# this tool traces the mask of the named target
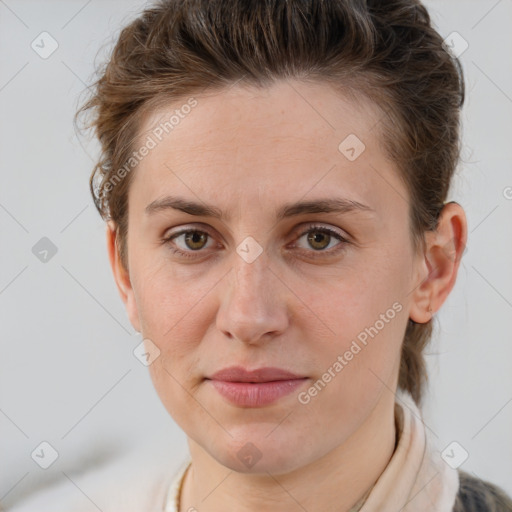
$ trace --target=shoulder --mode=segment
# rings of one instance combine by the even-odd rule
[[[177,454],[165,447],[157,452],[146,447],[133,450],[108,462],[102,466],[79,471],[64,471],[58,481],[52,485],[27,496],[9,508],[9,512],[95,512],[99,510],[103,512],[136,511],[144,510],[161,512],[169,486],[187,458],[184,453]]]
[[[512,499],[499,487],[489,482],[470,475],[464,471],[458,470],[460,483],[458,492],[452,512],[512,512]]]

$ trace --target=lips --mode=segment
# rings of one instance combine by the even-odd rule
[[[221,370],[213,374],[209,379],[228,382],[238,382],[255,383],[279,381],[287,380],[304,379],[305,376],[295,374],[283,369],[275,367],[264,367],[253,370],[247,370],[240,366],[233,366]]]
[[[233,366],[217,372],[205,380],[221,395],[232,404],[238,407],[263,407],[274,403],[295,391],[305,384],[309,379],[280,368],[272,367],[259,368],[251,371],[239,366]]]

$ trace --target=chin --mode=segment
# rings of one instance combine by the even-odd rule
[[[237,429],[236,433],[231,429],[226,429],[234,436],[229,438],[226,444],[219,443],[209,451],[219,463],[232,470],[240,473],[255,474],[265,474],[269,473],[274,475],[290,472],[299,468],[308,463],[308,455],[304,450],[305,443],[284,430],[279,434],[277,424],[264,423],[258,428]]]

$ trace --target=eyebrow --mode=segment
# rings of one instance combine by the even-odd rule
[[[304,214],[325,213],[376,212],[373,208],[357,201],[345,198],[326,198],[309,201],[304,201],[284,204],[276,212],[276,220],[280,221],[286,218],[297,216]],[[146,206],[145,213],[149,215],[155,213],[171,209],[181,211],[190,215],[197,216],[210,217],[229,220],[229,215],[225,215],[221,210],[214,206],[204,203],[197,203],[180,197],[172,196],[167,196],[163,198],[155,200]]]

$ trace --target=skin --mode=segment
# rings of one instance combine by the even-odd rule
[[[381,111],[369,101],[357,103],[323,83],[281,82],[264,89],[237,86],[196,97],[198,104],[137,166],[129,192],[128,269],[122,267],[116,245],[116,226],[111,220],[107,226],[107,245],[113,274],[133,327],[158,347],[160,355],[149,367],[152,381],[165,408],[187,435],[192,462],[182,490],[180,512],[193,507],[202,512],[233,510],[243,512],[267,510],[348,511],[380,477],[395,449],[394,396],[397,387],[401,345],[408,318],[423,324],[441,307],[454,285],[467,234],[465,211],[456,203],[449,203],[443,208],[438,231],[426,233],[427,250],[414,253],[409,229],[408,196],[394,163],[388,160],[380,143]],[[254,408],[238,407],[226,401],[204,377],[235,363],[250,369],[273,365],[310,378],[298,390],[267,406]],[[397,301],[403,308],[307,405],[298,402],[298,393],[308,390],[347,351],[359,333],[376,322]],[[343,196],[369,206],[373,211],[341,213],[311,213],[276,221],[274,211],[285,203]],[[230,216],[225,219],[198,217],[171,209],[145,214],[146,205],[168,194],[212,204]],[[352,163],[337,148],[349,134],[355,134],[367,147]],[[146,117],[140,140],[181,105],[174,104]],[[250,264],[235,249],[250,235],[264,251]],[[262,458],[250,468],[236,456],[248,441],[257,447]],[[316,246],[303,233],[313,224],[336,230],[348,243],[316,231]],[[187,242],[184,235],[164,243],[161,239],[184,228],[206,231],[208,236]],[[191,259],[171,253],[171,246],[191,253]]]

